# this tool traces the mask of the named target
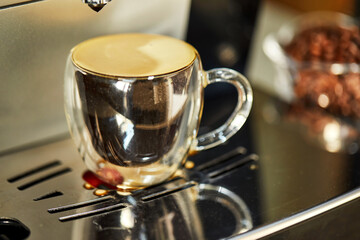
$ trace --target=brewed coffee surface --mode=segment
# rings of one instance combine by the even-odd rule
[[[124,77],[141,77],[162,75],[176,71],[185,67],[192,63],[196,56],[196,51],[192,46],[180,40],[166,36],[146,34],[120,34],[116,35],[110,35],[94,38],[81,43],[74,48],[72,54],[73,62],[79,67],[94,73],[105,75]]]

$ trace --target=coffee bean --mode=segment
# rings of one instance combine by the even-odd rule
[[[352,72],[347,69],[340,69],[335,72],[332,68],[332,63],[351,63],[360,64],[360,31],[359,27],[346,28],[330,25],[332,26],[318,26],[304,29],[294,36],[293,40],[284,48],[289,57],[297,62],[298,69],[294,85],[294,92],[298,99],[306,106],[319,107],[331,114],[355,118],[360,118],[360,73],[356,72]],[[347,68],[344,64],[340,66]],[[326,101],[320,101],[325,99]]]

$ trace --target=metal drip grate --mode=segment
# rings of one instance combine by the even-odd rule
[[[0,186],[7,194],[8,199],[1,198],[0,203],[6,211],[2,213],[3,217],[16,218],[30,229],[29,239],[64,239],[64,234],[68,234],[70,239],[81,235],[80,239],[99,239],[105,237],[111,239],[111,235],[136,238],[143,234],[152,240],[159,230],[163,236],[176,236],[175,239],[195,239],[208,238],[201,223],[204,217],[209,221],[209,216],[204,216],[200,212],[201,205],[212,203],[212,212],[227,212],[234,218],[233,225],[223,237],[247,231],[252,227],[251,216],[246,205],[238,195],[216,184],[219,179],[232,174],[242,167],[258,160],[258,156],[254,154],[246,154],[246,149],[240,147],[189,169],[185,169],[177,176],[161,184],[138,190],[127,197],[112,189],[105,190],[105,196],[97,197],[90,191],[83,188],[84,181],[81,176],[85,169],[73,147],[70,140],[66,140],[2,157],[0,161],[7,166],[7,172],[0,174],[5,177]],[[7,208],[9,198],[15,198]],[[177,231],[181,231],[185,234],[177,235]],[[47,228],[45,235],[41,228]],[[62,232],[57,238],[55,232]],[[25,163],[24,158],[30,159]],[[86,226],[87,231],[81,230]],[[51,158],[60,160],[46,160]],[[111,227],[104,227],[110,223]],[[93,233],[89,238],[89,231]]]

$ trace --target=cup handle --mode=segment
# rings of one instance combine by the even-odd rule
[[[236,107],[231,115],[223,125],[216,129],[202,135],[198,136],[193,145],[192,150],[196,152],[209,149],[219,145],[225,142],[239,130],[245,122],[250,112],[252,106],[253,98],[253,93],[250,84],[246,78],[241,74],[234,70],[229,69],[225,68],[217,68],[205,72],[206,74],[207,84],[210,84],[220,82],[224,82],[232,84],[236,89],[238,93],[238,101]]]

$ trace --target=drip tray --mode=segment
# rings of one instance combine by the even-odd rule
[[[245,148],[239,147],[211,159],[202,159],[196,156],[194,168],[181,170],[177,176],[164,183],[144,189],[138,190],[129,195],[124,195],[114,190],[85,188],[83,177],[86,170],[71,140],[69,139],[0,157],[2,163],[0,182],[1,197],[0,202],[1,213],[0,218],[0,239],[115,239],[216,239],[230,237],[250,230],[253,226],[253,221],[249,207],[239,194],[226,183],[231,182],[235,187],[239,183],[231,181],[231,176],[238,176],[243,175],[238,171],[251,171],[256,170],[257,154],[247,154]]]

